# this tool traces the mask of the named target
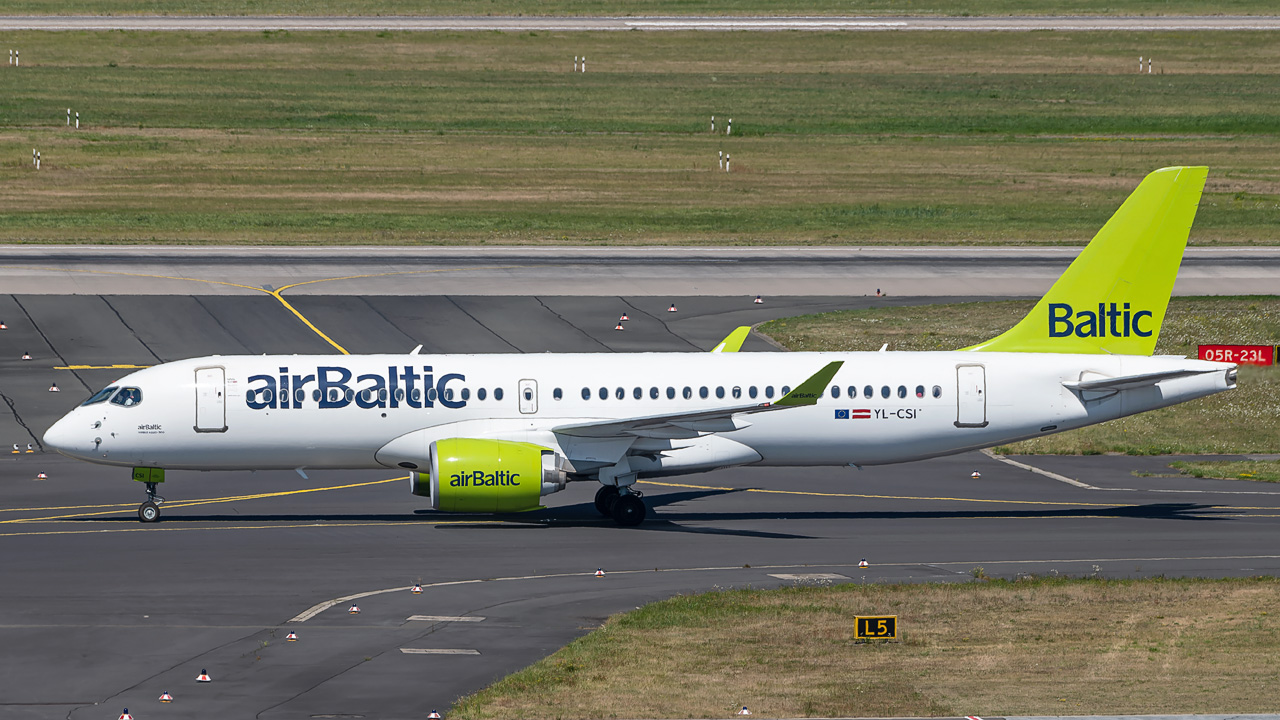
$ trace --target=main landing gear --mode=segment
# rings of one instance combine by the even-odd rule
[[[627,487],[620,489],[611,485],[602,485],[595,496],[595,505],[600,514],[606,517],[612,517],[619,526],[626,527],[633,527],[643,522],[647,514],[647,510],[640,494]]]
[[[159,505],[164,502],[164,498],[159,496],[156,491],[158,483],[148,482],[146,484],[147,501],[140,505],[138,511],[138,515],[141,522],[146,523],[150,523],[158,521],[160,514]]]

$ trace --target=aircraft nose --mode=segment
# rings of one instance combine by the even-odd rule
[[[44,433],[43,440],[44,446],[63,454],[74,457],[83,457],[91,452],[93,445],[93,429],[84,424],[83,418],[76,418],[76,413],[72,412],[57,421]]]

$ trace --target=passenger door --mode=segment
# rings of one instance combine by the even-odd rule
[[[221,367],[196,368],[195,375],[195,392],[196,420],[194,428],[196,432],[223,432],[227,431],[225,408],[225,370]]]
[[[981,365],[961,365],[956,367],[957,377],[957,414],[956,427],[984,427],[988,424],[986,416],[986,395],[985,368]]]

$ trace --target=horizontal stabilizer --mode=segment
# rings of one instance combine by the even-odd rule
[[[1183,369],[1106,378],[1101,378],[1079,381],[1066,381],[1061,384],[1072,390],[1091,391],[1124,390],[1155,385],[1161,381],[1220,371],[1218,368],[1201,370]]]

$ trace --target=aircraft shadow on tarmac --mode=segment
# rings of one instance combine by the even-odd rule
[[[1102,518],[1199,521],[1227,519],[1228,511],[1197,503],[1157,503],[1103,507],[1001,510],[887,510],[875,511],[795,510],[707,511],[664,514],[658,511],[664,506],[741,493],[742,489],[728,489],[664,493],[646,496],[651,518],[633,530],[745,536],[784,539],[807,539],[810,535],[730,528],[688,527],[680,523],[698,522],[778,520],[873,520],[1020,519]],[[490,530],[499,529],[528,529],[556,527],[596,527],[613,522],[600,516],[591,502],[516,514],[496,515],[467,515],[420,509],[404,513],[358,513],[180,514],[181,507],[163,516],[162,523],[236,522],[243,523],[277,523],[320,522],[345,523],[366,522],[424,524],[458,522],[448,529]],[[138,522],[132,516],[74,518],[75,522],[98,523]]]

